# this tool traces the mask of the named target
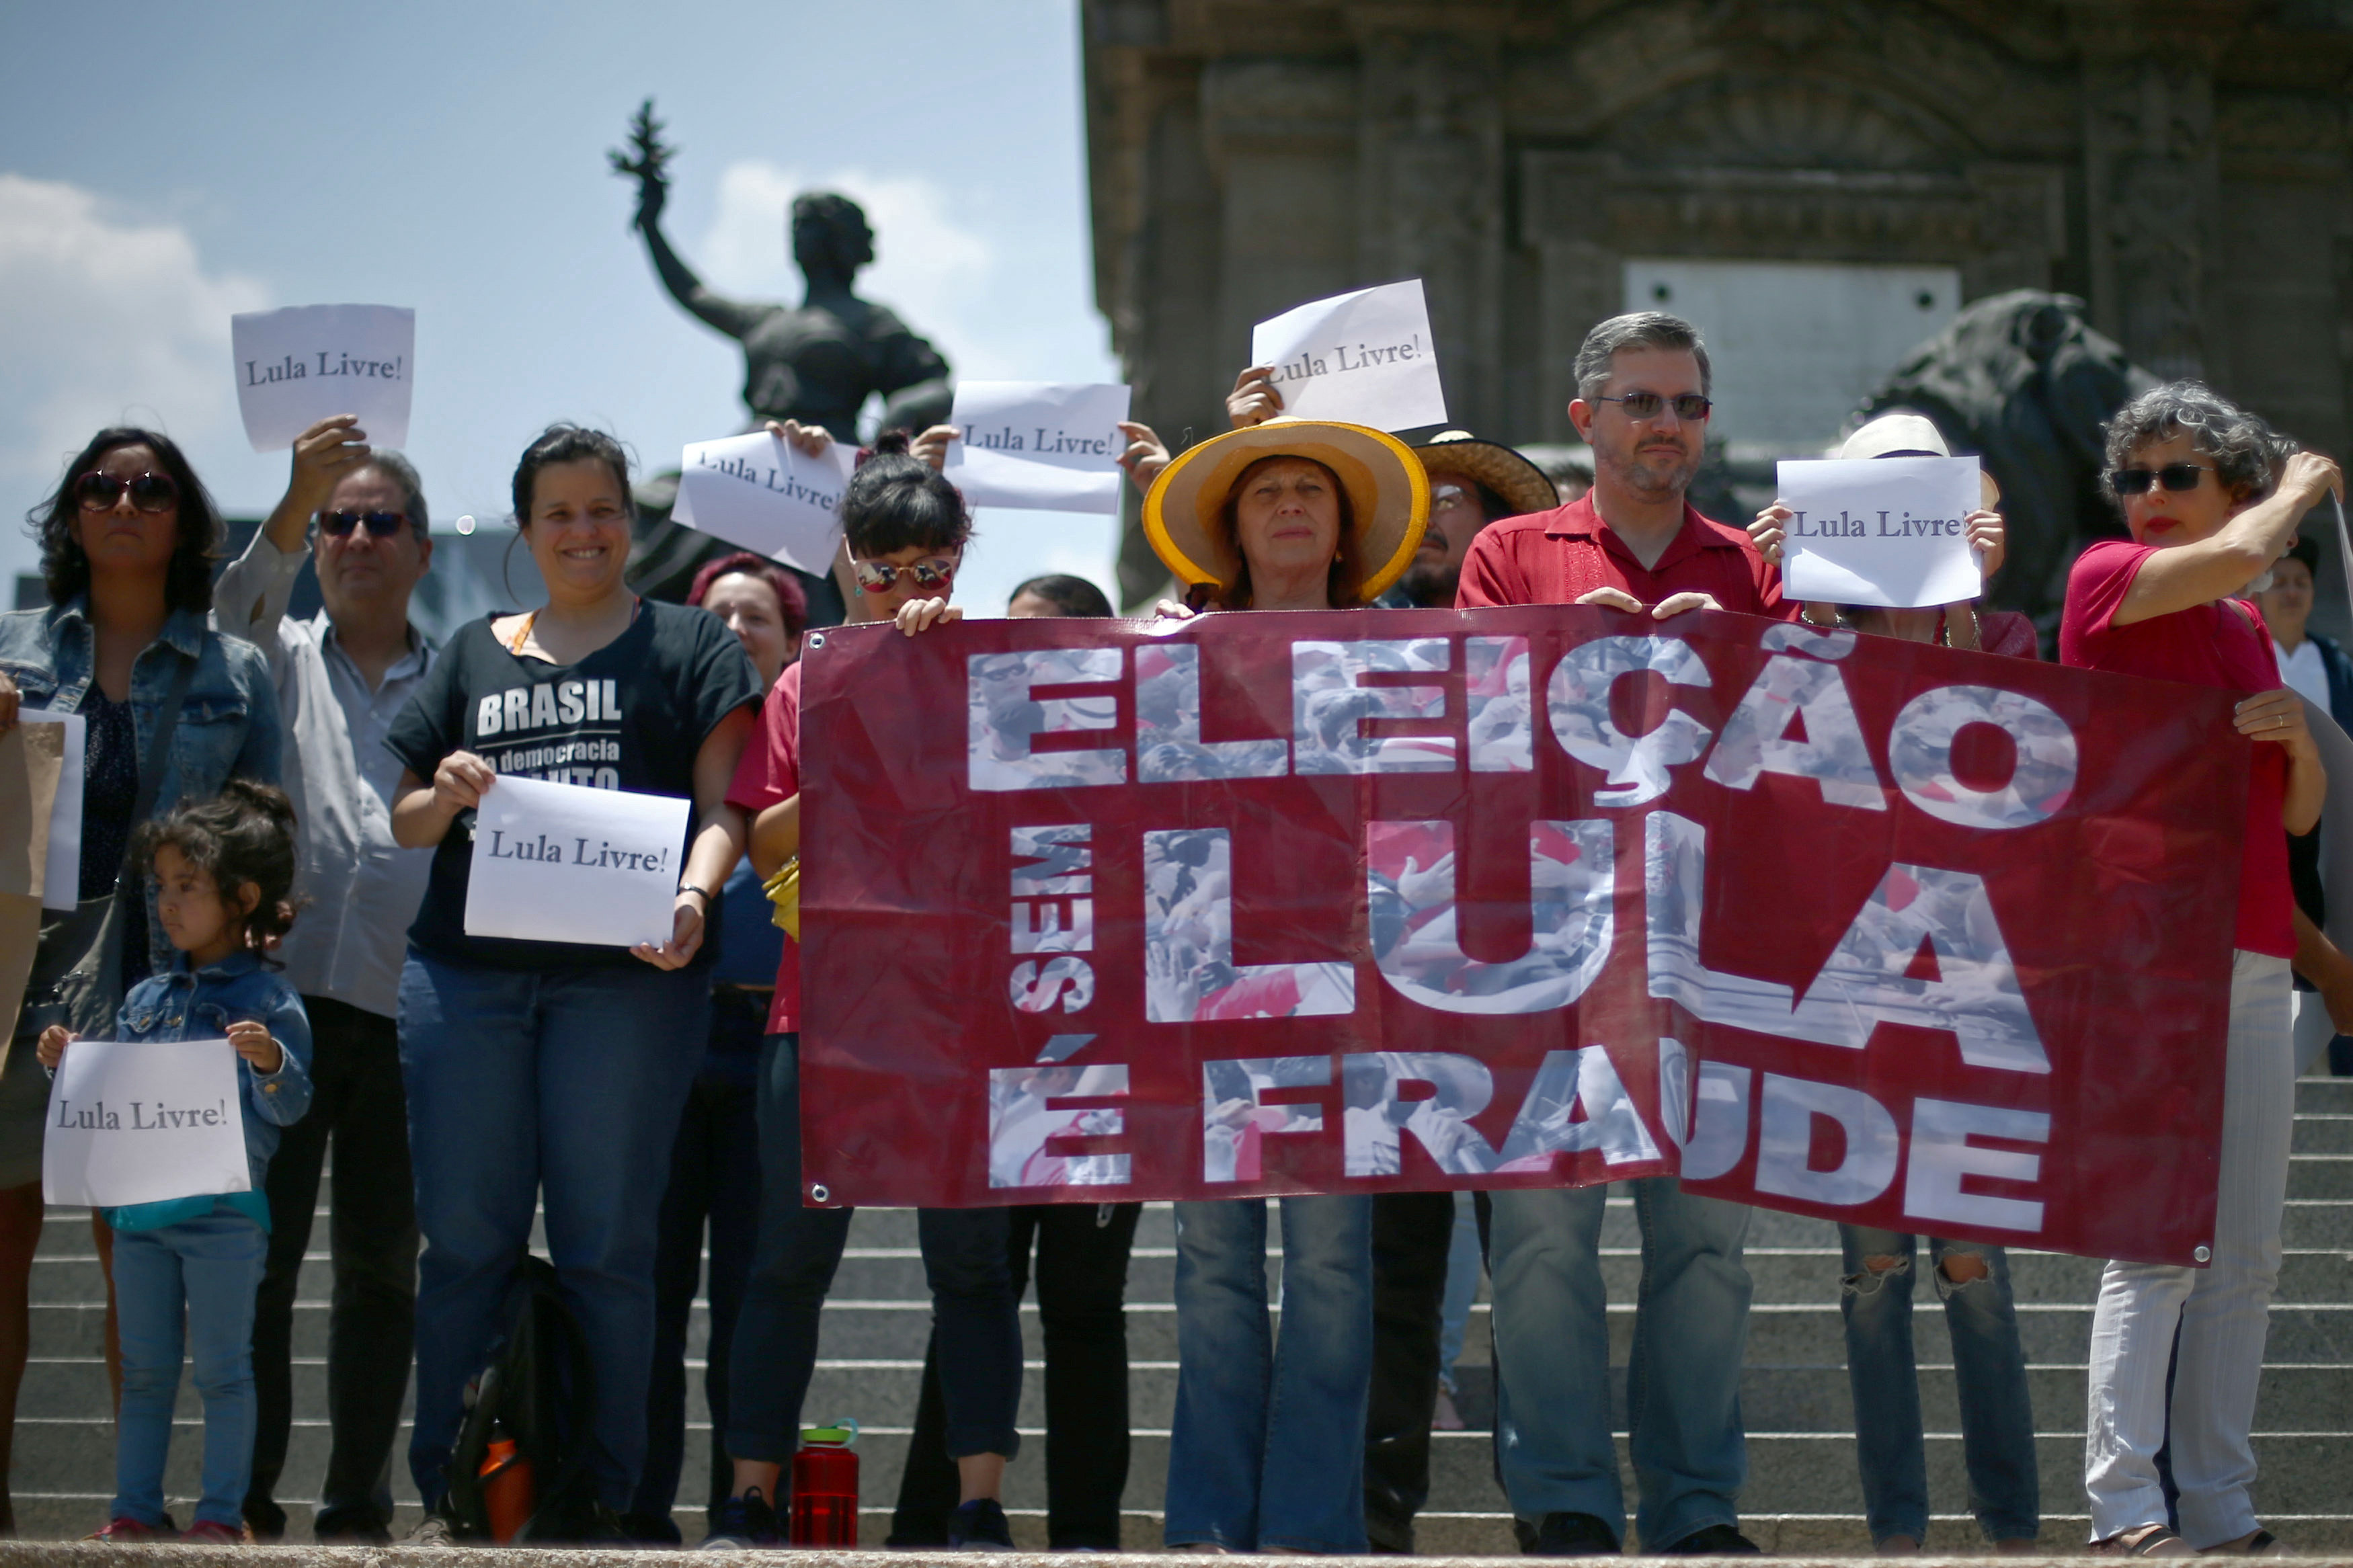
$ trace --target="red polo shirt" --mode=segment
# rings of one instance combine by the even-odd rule
[[[1459,582],[1457,608],[1572,602],[1598,587],[1618,587],[1648,606],[1683,591],[1709,593],[1725,610],[1782,619],[1795,619],[1799,605],[1782,601],[1778,571],[1767,563],[1744,532],[1707,519],[1687,504],[1683,527],[1652,567],[1645,567],[1597,512],[1588,495],[1556,510],[1502,520],[1480,531],[1465,556]]]

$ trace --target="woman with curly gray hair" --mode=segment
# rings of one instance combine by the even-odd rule
[[[2253,740],[2225,1058],[2221,1164],[2211,1266],[2203,1269],[2121,1261],[2105,1265],[2093,1325],[2085,1474],[2094,1551],[2142,1556],[2209,1552],[2272,1555],[2283,1549],[2255,1518],[2250,1494],[2256,1468],[2250,1437],[2271,1297],[2278,1275],[2293,1095],[2289,967],[2296,950],[2284,836],[2314,829],[2327,781],[2297,697],[2282,684],[2270,637],[2244,593],[2285,551],[2303,515],[2343,483],[2337,464],[2295,446],[2203,385],[2185,382],[2160,386],[2133,400],[2108,423],[2105,487],[2121,507],[2131,538],[2094,542],[2071,568],[2059,645],[2063,663],[2251,693],[2235,706],[2235,728]],[[2155,1459],[2169,1426],[2180,1534],[2170,1529]],[[2168,1404],[2168,1370],[2179,1356]]]

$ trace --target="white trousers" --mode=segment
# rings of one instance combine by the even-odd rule
[[[2171,1457],[2182,1535],[2201,1550],[2258,1529],[2250,1494],[2257,1468],[2250,1440],[2265,1342],[2268,1305],[2278,1277],[2294,1095],[2289,966],[2284,959],[2239,951],[2233,963],[2213,1257],[2205,1269],[2111,1260],[2104,1271],[2091,1336],[2085,1480],[2094,1542],[2167,1519],[2154,1458],[2168,1431],[2167,1373],[2179,1330],[2179,1359],[2170,1413]]]

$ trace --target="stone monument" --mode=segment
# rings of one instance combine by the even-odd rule
[[[917,429],[945,420],[952,400],[949,364],[930,342],[906,327],[892,310],[853,292],[857,272],[875,259],[874,235],[858,204],[838,194],[807,191],[794,198],[787,225],[791,252],[807,282],[801,305],[733,299],[708,287],[677,254],[659,227],[675,147],[664,142],[649,98],[631,121],[628,147],[607,153],[615,173],[638,182],[634,221],[662,285],[688,313],[741,343],[746,363],[743,395],[752,428],[772,417],[825,426],[838,440],[857,441],[859,415],[871,395],[883,398],[881,426]],[[641,514],[631,579],[642,592],[668,597],[667,589],[681,592],[698,564],[718,552],[717,542],[670,522],[667,512],[675,494],[674,475],[649,479],[638,497]],[[840,591],[830,580],[803,575],[810,593],[811,625],[833,624],[841,618]]]

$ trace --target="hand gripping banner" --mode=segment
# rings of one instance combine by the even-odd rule
[[[1709,612],[1661,623],[1596,607],[1217,615],[1186,622],[972,621],[909,637],[887,627],[833,628],[809,639],[803,703],[804,1184],[810,1202],[937,1205],[1574,1184],[1671,1173],[1714,1196],[1892,1229],[2180,1264],[2211,1243],[2248,743],[2232,731],[2230,694]]]

